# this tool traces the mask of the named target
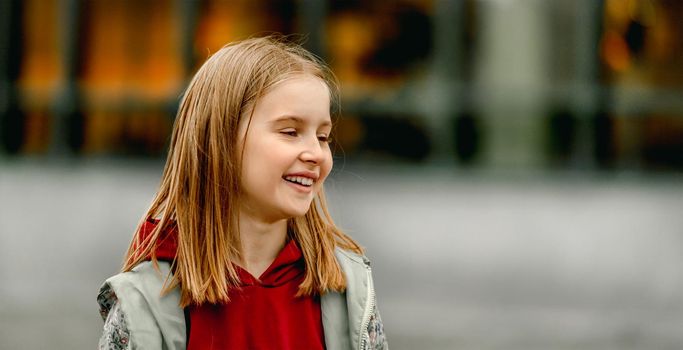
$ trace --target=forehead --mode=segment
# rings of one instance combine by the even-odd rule
[[[302,74],[293,76],[276,84],[267,90],[261,98],[256,103],[254,110],[254,116],[276,118],[285,115],[295,116],[301,118],[306,118],[313,117],[330,119],[330,91],[327,84],[321,79],[315,76]]]

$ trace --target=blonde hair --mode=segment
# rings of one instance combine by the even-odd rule
[[[181,291],[181,305],[228,302],[230,289],[239,286],[239,278],[233,262],[241,256],[237,214],[240,189],[241,156],[238,143],[238,126],[242,118],[251,118],[254,104],[270,87],[296,74],[310,74],[323,80],[329,88],[333,106],[337,102],[338,90],[334,76],[320,60],[297,44],[288,43],[281,37],[270,36],[250,39],[226,45],[208,59],[193,77],[181,101],[173,129],[169,151],[160,186],[150,207],[142,219],[126,255],[123,271],[128,271],[150,257],[156,265],[155,250],[165,231],[171,229],[177,229],[177,253],[172,265],[174,272],[164,291],[179,286]],[[306,277],[299,287],[298,295],[322,294],[329,291],[343,291],[347,284],[334,255],[335,246],[362,254],[362,247],[336,227],[327,209],[322,188],[304,216],[288,219],[288,231],[301,247],[306,267]],[[145,221],[151,218],[159,219],[156,227],[149,235],[143,236],[140,229]]]

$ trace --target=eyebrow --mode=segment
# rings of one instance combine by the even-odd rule
[[[293,121],[296,123],[300,124],[304,124],[305,123],[303,119],[297,116],[285,115],[287,116],[282,116],[273,121],[274,124],[286,121]],[[326,120],[319,126],[332,126],[332,125],[331,121],[327,120]]]

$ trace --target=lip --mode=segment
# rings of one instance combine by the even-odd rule
[[[315,182],[318,180],[319,176],[319,175],[314,172],[306,171],[300,171],[302,172],[298,172],[286,174],[283,177],[283,178],[289,176],[296,176],[309,178],[313,180]]]
[[[308,193],[312,192],[313,188],[319,177],[319,175],[314,172],[308,171],[302,171],[296,172],[286,174],[282,176],[282,180],[298,192],[303,193]],[[308,178],[313,180],[313,185],[309,186],[305,186],[295,183],[286,180],[285,178],[289,176],[293,176],[302,177]]]
[[[313,190],[313,186],[311,186],[307,187],[296,183],[290,182],[286,180],[283,177],[283,180],[286,184],[290,186],[297,191],[303,193],[309,193]]]

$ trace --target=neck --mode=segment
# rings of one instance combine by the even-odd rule
[[[251,215],[247,212],[241,210],[239,214],[239,220],[241,247],[241,258],[239,264],[253,276],[259,278],[264,271],[270,266],[284,246],[287,238],[287,220],[283,219],[278,221],[270,222],[263,220]]]

